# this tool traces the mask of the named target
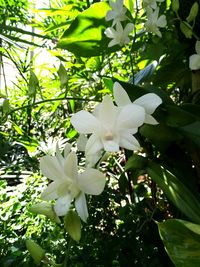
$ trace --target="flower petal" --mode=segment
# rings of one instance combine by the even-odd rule
[[[198,55],[199,54],[200,56],[200,41],[196,41],[195,48],[195,49]]]
[[[47,188],[43,191],[41,195],[41,199],[45,200],[49,201],[47,200],[52,200],[58,198],[59,196],[58,192],[58,188],[60,185],[61,184],[57,182],[53,182],[49,184]]]
[[[77,156],[75,152],[73,150],[72,153],[71,151],[65,160],[64,165],[64,171],[67,177],[65,178],[69,179],[69,178],[76,181],[78,176],[77,160]]]
[[[91,169],[86,169],[84,172],[79,175],[78,179],[78,183],[80,188],[83,192],[87,194],[98,195],[102,192],[105,186],[105,176],[99,171],[95,169],[89,168]]]
[[[107,140],[103,139],[102,142],[103,142],[104,150],[108,152],[118,152],[119,150],[119,140],[115,138],[112,140]]]
[[[86,222],[86,221],[88,217],[88,212],[86,200],[85,195],[86,194],[82,193],[75,199],[75,207],[76,209],[78,214],[83,221]]]
[[[71,118],[71,122],[74,127],[79,133],[88,134],[94,132],[95,130],[98,126],[98,120],[90,113],[86,111],[82,110],[74,114]]]
[[[109,38],[114,38],[115,34],[116,36],[116,30],[115,32],[114,28],[110,27],[108,28],[104,31],[105,35]]]
[[[123,133],[125,134],[121,135],[120,141],[119,143],[120,147],[131,150],[136,151],[140,149],[140,145],[136,138],[131,134],[129,133]]]
[[[154,125],[158,124],[158,123],[152,115],[146,114],[145,117],[145,121],[143,122],[149,124]]]
[[[86,156],[92,155],[99,152],[103,147],[103,145],[101,141],[99,136],[96,134],[92,134],[89,138],[87,143],[86,146],[85,150]]]
[[[71,194],[66,194],[68,195],[63,196],[58,199],[57,200],[55,204],[54,209],[57,215],[58,216],[62,216],[66,215],[69,210],[72,199],[70,195]]]
[[[113,88],[113,93],[115,101],[118,106],[124,106],[131,103],[131,101],[127,93],[123,87],[117,82],[115,82]]]
[[[124,30],[124,34],[127,35],[128,35],[133,31],[134,27],[134,24],[133,23],[129,23],[125,26]]]
[[[42,157],[40,161],[40,169],[43,175],[52,180],[57,180],[63,178],[65,175],[62,170],[61,166],[59,162],[55,156],[51,156],[47,155],[43,157]]]
[[[192,55],[191,55],[189,59],[189,68],[192,70],[196,70],[200,69],[200,55],[196,54]]]
[[[118,110],[116,106],[114,106],[113,102],[110,96],[109,95],[105,95],[107,96],[104,96],[103,100],[99,108],[99,112],[98,117],[101,122],[104,125],[108,125],[109,127],[112,123],[114,124],[115,122]]]
[[[140,97],[133,102],[133,103],[141,106],[145,109],[146,113],[151,114],[153,113],[158,106],[162,103],[162,99],[160,97],[153,93],[149,93],[147,94],[146,94]]]
[[[124,106],[121,110],[118,117],[117,126],[119,130],[123,130],[128,129],[137,128],[143,124],[145,119],[145,112],[144,108],[138,105],[133,104],[129,104],[129,105]]]

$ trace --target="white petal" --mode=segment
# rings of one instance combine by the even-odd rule
[[[70,195],[68,194],[64,196],[63,196],[58,199],[57,200],[55,204],[54,209],[58,217],[59,216],[65,216],[69,210],[70,206],[72,200]]]
[[[124,133],[121,137],[120,141],[119,143],[120,147],[131,150],[136,151],[140,149],[140,145],[136,138],[131,134],[129,133]]]
[[[59,162],[55,156],[51,156],[47,155],[47,156],[42,157],[40,161],[40,169],[43,175],[52,180],[57,180],[62,178],[63,176],[64,178],[64,174],[62,170],[61,166]]]
[[[131,103],[131,101],[127,93],[123,87],[117,82],[115,82],[113,88],[113,93],[115,101],[118,106],[124,106]]]
[[[121,36],[123,32],[123,28],[121,22],[117,22],[116,25],[116,32],[117,32],[119,36]]]
[[[166,17],[165,15],[161,15],[158,19],[157,22],[157,26],[160,27],[166,27],[167,24]]]
[[[82,110],[74,114],[71,118],[71,120],[70,120],[75,129],[80,133],[87,134],[94,132],[96,128],[98,125],[98,120],[90,113],[86,111]]]
[[[67,177],[65,178],[69,178],[76,181],[78,176],[77,161],[77,156],[75,152],[73,150],[72,153],[71,151],[65,160],[64,166],[64,170]]]
[[[118,110],[116,106],[114,106],[113,102],[110,96],[109,95],[105,95],[107,96],[104,96],[103,100],[99,109],[99,115],[98,117],[102,124],[110,126],[112,124],[114,124],[117,114]]]
[[[110,11],[108,11],[105,18],[107,22],[108,21],[114,19],[115,15],[115,11],[114,13],[111,9]]]
[[[104,31],[105,35],[109,38],[114,38],[116,34],[116,30],[115,32],[114,28],[110,27],[108,28]]]
[[[58,142],[56,144],[56,157],[58,161],[60,164],[61,167],[64,159],[59,149]]]
[[[158,106],[162,103],[162,99],[160,97],[153,93],[149,93],[147,94],[146,94],[140,97],[133,102],[135,104],[142,106],[148,114],[152,114]]]
[[[55,199],[59,197],[58,192],[58,188],[60,185],[61,184],[57,182],[54,182],[50,183],[46,189],[42,192],[41,197],[44,200],[51,200]]]
[[[152,115],[146,114],[145,117],[145,121],[143,122],[149,124],[154,125],[158,124],[158,123]]]
[[[88,212],[86,200],[85,195],[86,194],[82,193],[75,199],[75,207],[76,209],[78,214],[83,221],[86,222],[86,221],[88,217]]]
[[[119,42],[115,39],[113,39],[113,40],[109,42],[108,47],[111,47],[115,45],[119,45]]]
[[[134,27],[134,24],[133,23],[129,23],[125,26],[124,30],[124,34],[127,35],[128,35],[133,31]]]
[[[199,70],[200,68],[200,55],[196,54],[195,54],[191,56],[190,55],[189,62],[189,68],[192,70]]]
[[[86,146],[88,139],[84,134],[80,134],[77,140],[77,147],[79,151],[85,151]]]
[[[79,175],[78,179],[78,183],[80,188],[83,192],[87,194],[98,195],[102,192],[105,186],[105,176],[99,171],[95,169],[89,168],[91,169],[86,169],[84,172]]]
[[[129,105],[124,106],[121,110],[118,117],[117,126],[119,130],[136,128],[140,127],[144,122],[145,118],[145,112],[144,108],[138,105],[133,104],[129,104]]]
[[[103,147],[103,145],[99,136],[95,134],[92,134],[89,138],[87,143],[86,146],[85,150],[86,156],[88,155],[92,155],[99,152]]]
[[[119,150],[119,143],[118,139],[114,138],[116,139],[110,140],[102,140],[104,148],[105,151],[110,152],[118,152]]]

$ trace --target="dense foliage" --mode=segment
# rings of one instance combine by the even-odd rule
[[[79,267],[84,266],[157,267],[195,267],[200,265],[200,186],[200,90],[200,69],[199,22],[200,18],[199,1],[175,0],[171,1],[125,0],[123,9],[126,14],[125,18],[114,25],[107,15],[115,1],[102,1],[54,0],[38,5],[29,1],[0,0],[0,76],[1,80],[0,105],[0,266],[66,266]],[[67,141],[71,144],[77,155],[80,168],[87,166],[87,156],[80,148],[79,132],[72,124],[71,118],[78,112],[82,110],[95,113],[94,108],[98,103],[103,103],[105,95],[113,96],[116,82],[120,83],[127,93],[131,102],[148,93],[156,94],[162,101],[153,114],[157,124],[142,123],[135,135],[141,148],[134,152],[122,147],[117,153],[103,153],[93,165],[106,176],[106,184],[102,193],[96,196],[87,195],[89,217],[86,222],[81,221],[73,206],[65,216],[57,216],[53,207],[55,200],[47,202],[48,209],[34,209],[38,203],[44,203],[41,199],[41,194],[49,184],[40,163],[46,154],[55,157],[56,143],[62,153]],[[125,29],[128,22],[130,31],[121,40],[110,36],[121,29]],[[112,46],[112,39],[117,42]],[[12,69],[6,68],[10,64]],[[14,76],[10,76],[14,69]]]

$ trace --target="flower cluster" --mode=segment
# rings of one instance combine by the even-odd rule
[[[53,156],[47,155],[42,158],[40,162],[40,167],[42,174],[52,180],[53,182],[48,185],[48,186],[42,194],[41,198],[44,200],[56,200],[54,207],[54,210],[57,216],[63,216],[67,214],[70,208],[72,200],[75,200],[74,203],[78,214],[83,221],[87,221],[88,213],[85,194],[99,195],[103,190],[105,185],[105,178],[103,174],[99,171],[92,168],[88,168],[80,172],[77,163],[77,157],[75,152],[71,150],[71,146],[67,143],[64,150],[64,157],[60,152],[57,145],[56,154],[57,155]]]
[[[122,46],[129,43],[130,42],[129,35],[133,30],[134,28],[134,24],[132,23],[127,23],[123,29],[122,21],[125,21],[129,18],[126,16],[127,8],[123,6],[123,0],[116,0],[116,2],[112,2],[111,0],[108,2],[112,9],[107,12],[105,19],[108,21],[112,20],[112,27],[108,27],[105,31],[105,35],[109,38],[114,39],[109,42],[108,47],[111,47],[115,45],[119,45]]]
[[[137,133],[139,127],[144,123],[153,124],[157,124],[157,122],[151,115],[162,102],[161,98],[154,93],[150,93],[143,96],[132,102],[123,87],[117,82],[115,82],[113,90],[115,102],[118,105],[116,106],[109,95],[104,96],[103,101],[97,105],[93,112],[93,113],[83,110],[76,113],[71,117],[71,122],[75,129],[81,134],[89,134],[90,136],[86,144],[85,150],[86,158],[94,158],[98,155],[102,155],[99,152],[103,149],[108,152],[115,152],[119,151],[120,147],[123,148],[135,151],[141,149],[137,139],[132,135]]]
[[[155,34],[160,37],[162,37],[162,35],[159,29],[159,28],[163,28],[167,26],[166,16],[164,15],[159,16],[159,7],[157,6],[157,2],[162,2],[165,0],[143,0],[143,6],[146,12],[147,20],[145,23],[145,27],[147,31]]]

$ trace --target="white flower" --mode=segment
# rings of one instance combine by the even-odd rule
[[[165,0],[143,0],[143,6],[144,8],[149,7],[153,8],[154,9],[158,8],[157,7],[157,2],[162,2]]]
[[[109,0],[109,4],[112,8],[112,10],[109,10],[106,15],[105,19],[108,21],[113,20],[112,26],[113,26],[118,22],[123,21],[127,19],[127,16],[125,14],[127,10],[127,8],[123,6],[123,0],[116,0],[116,2],[111,1]]]
[[[200,41],[197,41],[195,45],[195,49],[197,53],[198,54],[194,54],[190,56],[189,61],[189,68],[192,70],[199,70],[200,68]]]
[[[103,149],[108,152],[115,152],[119,151],[119,147],[125,148],[131,150],[138,150],[140,147],[139,143],[133,135],[137,132],[138,128],[143,124],[145,116],[144,108],[137,105],[132,104],[125,107],[121,109],[114,105],[110,96],[106,95],[103,100],[93,114],[83,110],[78,112],[72,116],[71,121],[72,124],[79,133],[88,134],[92,134],[89,138],[85,149],[86,157],[97,154]]]
[[[46,154],[51,155],[55,155],[57,144],[60,148],[64,148],[64,147],[66,143],[66,139],[61,139],[50,137],[49,137],[46,142],[43,141],[39,142],[39,150],[40,150]]]
[[[166,27],[167,24],[166,17],[165,15],[160,15],[162,16],[158,17],[159,12],[159,8],[156,8],[153,12],[152,9],[148,9],[147,12],[147,20],[145,24],[146,30],[149,32],[157,34],[160,37],[162,37],[162,35],[159,29],[161,27]]]
[[[77,159],[75,152],[71,151],[70,153],[71,146],[67,144],[64,151],[64,158],[61,154],[57,146],[56,156],[51,156],[47,155],[41,158],[40,164],[40,168],[43,175],[47,177],[53,181],[46,189],[42,194],[42,199],[47,200],[52,200],[57,199],[54,207],[55,211],[58,216],[62,216],[66,215],[70,207],[72,200],[75,199],[75,207],[80,217],[84,221],[86,221],[88,214],[87,205],[86,201],[85,194],[99,195],[103,191],[105,184],[105,178],[103,174],[99,171],[95,169],[89,168],[81,173],[78,172]]]
[[[134,29],[134,25],[132,23],[128,23],[125,27],[124,30],[120,22],[119,21],[116,25],[116,31],[114,28],[110,27],[105,30],[105,32],[104,32],[107,37],[113,39],[113,40],[109,42],[108,47],[111,47],[115,45],[119,45],[122,46],[129,43],[130,41],[129,37],[128,36],[133,30]]]
[[[153,93],[149,93],[142,96],[137,99],[133,102],[132,103],[127,93],[121,85],[117,82],[115,82],[114,85],[113,90],[114,98],[116,103],[119,107],[123,107],[130,104],[142,106],[145,110],[145,118],[144,123],[156,125],[155,124],[159,123],[151,116],[155,110],[162,102],[162,100],[160,97]]]

